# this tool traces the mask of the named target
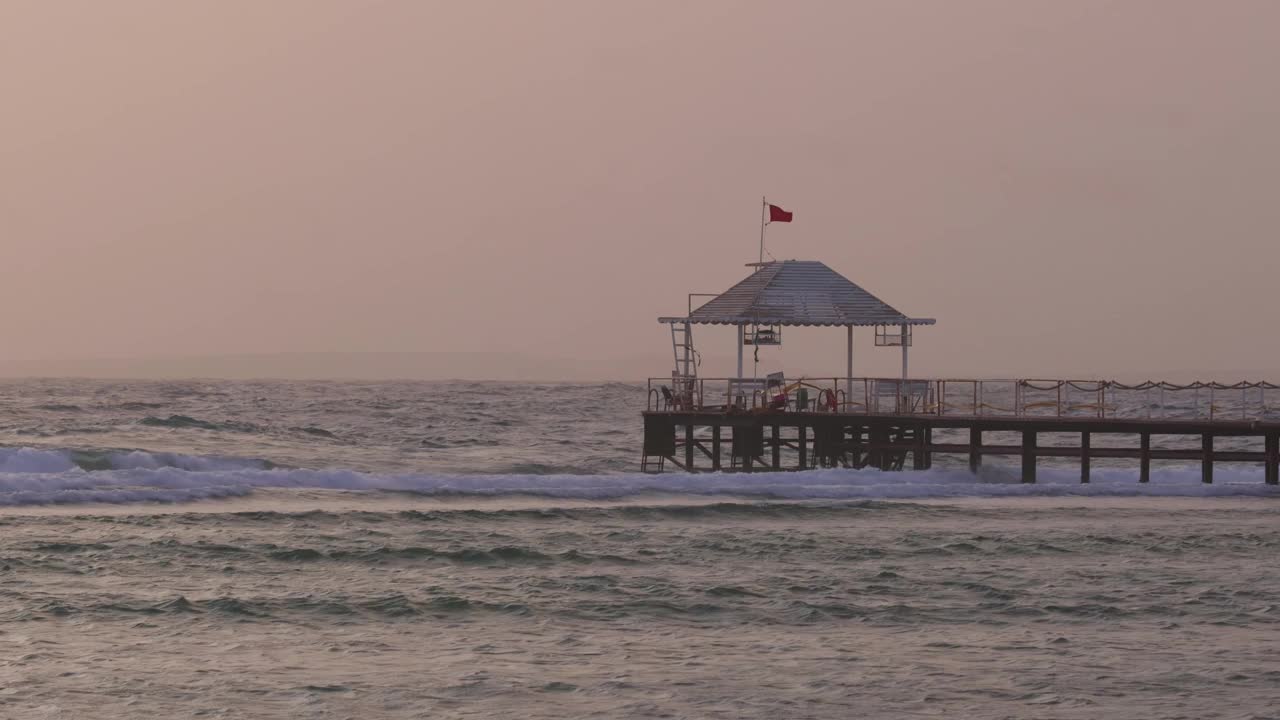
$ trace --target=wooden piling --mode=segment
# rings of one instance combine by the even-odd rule
[[[1150,448],[1150,433],[1144,432],[1140,434],[1140,464],[1139,483],[1147,483],[1150,479],[1151,453]]]
[[[1265,472],[1266,483],[1273,485],[1280,484],[1280,433],[1267,434],[1265,442],[1266,447]]]
[[[693,471],[694,465],[695,446],[694,441],[694,426],[691,424],[685,424],[685,469],[689,471]]]
[[[1205,432],[1202,436],[1202,454],[1201,458],[1202,466],[1202,483],[1209,484],[1213,483],[1214,463],[1214,442],[1213,435]]]
[[[718,424],[712,426],[712,467],[713,471],[717,471],[721,470],[721,428]]]
[[[883,471],[893,470],[893,454],[889,447],[891,435],[887,427],[879,425],[872,427],[870,438],[873,449],[873,463],[875,467]]]
[[[916,427],[914,430],[915,437],[913,439],[914,446],[912,450],[913,470],[920,471],[927,469],[927,453],[926,432],[923,427]]]
[[[808,468],[807,437],[807,426],[801,425],[798,429],[798,441],[799,463],[799,469],[803,470]]]
[[[772,452],[772,469],[775,471],[781,471],[781,451],[780,426],[774,423],[771,428]]]
[[[1037,458],[1036,454],[1037,446],[1037,433],[1034,431],[1023,431],[1022,436],[1022,483],[1036,483]]]
[[[933,436],[932,427],[926,426],[924,429],[925,438],[924,436],[924,450],[925,458],[924,469],[932,469],[932,452],[931,448],[933,443]]]
[[[1091,445],[1091,433],[1086,431],[1081,433],[1081,468],[1081,483],[1085,484],[1090,483],[1091,475],[1091,457],[1090,453]]]
[[[982,430],[972,426],[969,430],[969,468],[971,473],[977,473],[981,465],[982,461],[981,449],[982,443]]]

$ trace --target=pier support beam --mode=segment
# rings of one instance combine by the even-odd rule
[[[1150,433],[1144,432],[1140,434],[1140,472],[1139,483],[1145,483],[1149,482],[1150,478],[1151,454],[1150,449]]]
[[[981,467],[982,459],[981,451],[982,441],[982,430],[975,428],[970,428],[969,435],[969,466],[970,472],[976,474]]]
[[[924,469],[932,469],[932,460],[933,454],[931,448],[933,441],[932,427],[925,427],[924,432],[925,456]]]
[[[695,446],[694,437],[694,428],[691,424],[685,426],[685,463],[687,471],[693,471],[694,465]]]
[[[772,469],[775,471],[781,471],[781,450],[780,425],[774,424],[771,428],[772,452]]]
[[[1091,444],[1091,433],[1087,432],[1082,432],[1080,441],[1081,445],[1081,482],[1086,484],[1090,482],[1091,470],[1091,456],[1090,452]]]
[[[808,465],[807,438],[807,427],[801,424],[798,429],[799,468],[802,470],[807,469]]]
[[[1036,454],[1037,442],[1037,433],[1033,431],[1023,431],[1022,436],[1022,483],[1036,483],[1037,458]]]
[[[721,428],[718,424],[712,426],[712,467],[713,471],[721,471]]]
[[[1265,445],[1265,479],[1267,484],[1275,485],[1280,484],[1280,433],[1273,433],[1266,436]]]
[[[913,466],[913,470],[921,471],[927,469],[928,465],[927,434],[926,428],[922,427],[918,427],[914,429],[915,436],[913,439],[914,447],[912,451]]]
[[[1214,440],[1211,434],[1206,433],[1202,437],[1202,483],[1209,484],[1213,483],[1214,465]]]

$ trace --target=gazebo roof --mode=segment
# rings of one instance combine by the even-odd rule
[[[693,324],[745,325],[752,324],[774,324],[784,326],[867,326],[890,325],[932,325],[936,320],[929,318],[910,318],[819,261],[787,260],[764,263],[750,276],[696,309],[687,318]],[[660,322],[682,321],[686,319],[663,317]]]

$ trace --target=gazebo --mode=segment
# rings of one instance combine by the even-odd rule
[[[737,372],[736,383],[756,382],[756,378],[744,378],[744,346],[780,345],[782,328],[795,326],[844,327],[847,333],[846,379],[851,385],[853,376],[853,344],[855,327],[875,327],[877,346],[900,346],[902,355],[902,380],[908,379],[908,349],[912,343],[913,326],[936,324],[934,319],[909,317],[819,261],[786,260],[750,264],[752,274],[726,291],[693,309],[693,297],[709,297],[704,294],[690,294],[689,314],[684,317],[659,317],[659,322],[671,325],[675,366],[673,381],[693,381],[697,375],[697,355],[693,348],[692,325],[732,325],[737,327]]]

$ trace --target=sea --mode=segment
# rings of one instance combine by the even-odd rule
[[[1046,461],[1036,485],[1018,483],[1018,468],[992,460],[975,476],[959,457],[918,472],[828,469],[799,473],[639,474],[643,383],[558,383],[22,380],[0,384],[0,718],[968,718],[1280,718],[1280,491],[1263,483],[1261,467],[1224,465],[1212,486],[1201,483],[1198,467],[1158,462],[1147,485],[1129,465],[1099,462],[1087,486],[1073,466]]]

